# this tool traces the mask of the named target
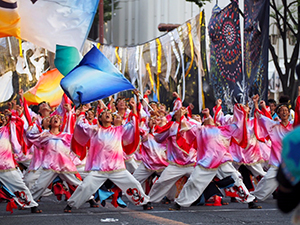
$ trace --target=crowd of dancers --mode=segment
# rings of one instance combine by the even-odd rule
[[[28,106],[21,90],[19,93],[20,99],[8,103],[8,107],[0,116],[0,199],[7,199],[7,210],[12,211],[18,203],[18,209],[30,208],[32,213],[41,213],[38,203],[42,197],[55,194],[58,200],[62,200],[63,195],[68,202],[63,211],[67,213],[87,203],[92,207],[104,206],[109,197],[115,207],[126,207],[126,203],[121,199],[124,194],[135,206],[142,206],[145,211],[153,208],[152,203],[162,202],[167,204],[174,202],[168,210],[175,210],[197,204],[217,205],[228,204],[221,197],[228,196],[234,201],[247,204],[250,209],[261,209],[257,201],[263,201],[276,192],[278,185],[276,177],[281,161],[282,139],[299,123],[300,107],[300,97],[298,97],[292,115],[289,101],[285,100],[277,105],[274,100],[269,100],[268,105],[257,95],[252,97],[254,109],[242,104],[235,104],[232,114],[223,115],[221,99],[217,100],[212,112],[207,108],[198,114],[192,114],[193,104],[184,108],[177,92],[172,93],[174,98],[171,110],[167,110],[166,105],[147,99],[151,92],[147,90],[141,100],[138,92],[134,90],[135,98],[127,99],[120,96],[115,100],[112,96],[107,104],[100,100],[91,104],[82,105],[75,108],[65,94],[59,106],[53,110],[45,101],[34,107]]]

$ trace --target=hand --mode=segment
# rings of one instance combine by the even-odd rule
[[[65,111],[69,112],[72,110],[70,109],[72,109],[70,104],[66,103],[66,105],[65,103],[63,107],[67,110]]]
[[[134,95],[138,98],[139,96],[139,91],[136,89],[133,90]]]
[[[6,116],[11,116],[12,112],[8,109],[6,109],[5,108],[4,113]]]
[[[173,94],[173,97],[179,98],[179,94],[177,92],[173,92],[172,96]]]
[[[88,111],[89,110],[89,106],[87,105],[82,105],[82,107],[81,105],[79,109],[78,107],[79,112],[82,113],[83,112],[84,113]]]
[[[210,112],[208,108],[206,108],[202,110],[202,113],[206,118],[210,116],[209,115]]]
[[[11,110],[13,110],[11,109],[16,110],[16,100],[12,100],[12,101],[7,103],[9,109]]]
[[[20,89],[18,94],[20,95],[21,100],[23,100],[23,97],[24,93],[23,89]]]
[[[266,106],[265,101],[263,100],[261,100],[259,104],[261,107],[262,108],[264,108],[265,110]]]
[[[18,105],[16,106],[16,110],[19,116],[23,113],[24,108]]]
[[[131,108],[133,113],[136,114],[137,112],[136,102],[135,102],[134,98],[131,98],[129,102],[129,104]]]
[[[192,111],[194,109],[194,105],[191,103],[189,103],[189,106]]]
[[[151,90],[146,90],[145,95],[147,95],[147,96],[151,94]]]
[[[219,98],[216,102],[217,107],[221,106],[222,104],[222,100],[220,99]]]
[[[129,106],[130,105],[132,109],[136,107],[136,103],[134,99],[135,98],[131,98],[129,102]]]
[[[259,96],[257,93],[256,95],[252,97],[253,102],[256,110],[257,108],[258,110],[258,106]]]
[[[257,94],[253,96],[252,99],[254,103],[258,103],[259,99],[259,95]]]

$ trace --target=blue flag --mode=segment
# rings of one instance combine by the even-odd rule
[[[73,102],[77,106],[81,104],[86,104],[97,100],[102,99],[121,91],[136,89],[119,71],[102,53],[101,51],[94,46],[84,57],[79,64],[64,77],[61,81],[61,86],[66,94]]]

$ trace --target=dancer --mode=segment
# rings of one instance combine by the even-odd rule
[[[197,164],[186,184],[184,186],[179,195],[175,200],[175,205],[169,209],[172,210],[178,210],[182,207],[188,207],[199,198],[205,189],[217,174],[222,178],[231,176],[235,182],[235,186],[238,187],[239,198],[236,198],[243,203],[248,203],[248,207],[257,209],[262,207],[256,205],[253,201],[255,197],[249,193],[242,181],[239,174],[230,162],[232,161],[232,156],[230,155],[228,147],[232,139],[240,145],[245,145],[245,126],[246,122],[245,117],[245,109],[240,105],[235,105],[234,111],[236,123],[225,126],[215,126],[213,120],[209,115],[209,108],[202,111],[204,115],[204,126],[191,126],[183,120],[180,121],[181,126],[180,131],[177,136],[178,141],[176,142],[181,146],[191,146],[196,139],[197,146]],[[180,109],[182,115],[184,113],[184,109]]]
[[[132,121],[122,126],[122,118],[118,116],[114,126],[112,126],[113,117],[110,111],[104,110],[99,116],[99,120],[100,126],[96,125],[92,126],[83,122],[84,114],[87,109],[83,106],[74,131],[74,135],[78,142],[83,145],[90,139],[90,148],[87,157],[85,169],[89,174],[77,188],[68,201],[68,203],[63,212],[71,212],[72,207],[79,208],[91,195],[95,193],[102,184],[108,179],[117,185],[126,195],[130,201],[136,205],[142,205],[148,203],[149,197],[144,192],[140,183],[126,170],[123,155],[122,141],[125,143],[135,143],[130,148],[132,152],[127,152],[129,155],[133,153],[139,142],[138,124],[136,112],[136,104],[134,99],[130,99],[130,105],[133,112],[128,116]]]
[[[23,134],[23,122],[18,115],[12,114],[9,110],[5,110],[6,118],[3,118],[4,120],[0,129],[0,154],[2,157],[0,161],[0,181],[15,195],[14,199],[21,207],[26,208],[31,208],[31,213],[41,213],[42,211],[37,208],[38,204],[34,200],[31,193],[28,188],[25,184],[16,168],[16,165],[13,154],[23,154],[22,149],[22,144],[20,144],[20,138]]]
[[[81,184],[81,179],[78,175],[78,172],[70,156],[70,147],[71,139],[72,135],[64,132],[60,132],[61,121],[59,115],[53,115],[50,120],[50,130],[45,130],[41,133],[36,124],[34,123],[30,126],[27,132],[27,138],[39,149],[44,151],[43,156],[43,160],[41,164],[43,170],[40,175],[35,184],[31,189],[32,195],[34,199],[38,199],[57,176],[59,176],[63,180],[74,186],[74,188]],[[91,206],[92,205],[97,203],[90,202]]]
[[[253,101],[255,105],[255,115],[257,122],[254,129],[256,133],[257,139],[265,139],[268,137],[271,141],[271,153],[269,163],[270,167],[265,176],[261,179],[256,188],[252,194],[258,199],[262,201],[266,199],[277,189],[278,185],[276,178],[276,176],[281,160],[282,140],[286,134],[290,132],[293,128],[293,124],[289,120],[290,114],[288,105],[282,104],[277,107],[277,113],[281,121],[282,122],[278,122],[267,118],[259,113],[259,106],[258,106],[259,96],[257,95],[253,97]],[[260,101],[259,105],[261,106],[262,109],[266,109],[265,101]],[[299,112],[299,109],[296,109],[296,112]]]

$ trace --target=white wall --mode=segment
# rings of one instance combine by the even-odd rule
[[[119,4],[120,9],[116,10],[113,22],[113,41],[110,36],[111,33],[110,28],[105,35],[107,43],[117,46],[128,46],[140,44],[147,42],[163,34],[163,32],[158,31],[158,25],[161,23],[166,23],[181,24],[195,16],[200,12],[199,8],[196,4],[188,2],[184,0],[122,0]]]
[[[105,38],[108,44],[112,44],[115,46],[130,46],[145,43],[165,33],[158,31],[158,25],[161,23],[167,23],[180,24],[197,15],[200,11],[199,7],[195,3],[187,2],[184,0],[121,0],[119,4],[120,9],[115,10],[113,21],[113,29],[110,22],[106,25]],[[216,3],[216,0],[212,0],[212,3],[207,3],[204,7],[206,18],[206,26],[210,19],[212,10]],[[282,58],[283,60],[282,47],[282,40],[279,40],[275,48],[278,54],[279,51],[279,59],[283,67]],[[272,60],[272,57],[269,53],[269,74],[271,75],[275,70]],[[218,0],[218,4],[221,9],[225,7],[232,1],[228,0]],[[244,0],[239,0],[240,9],[243,11]],[[243,29],[243,17],[240,16],[241,29]],[[111,27],[113,30],[113,41],[111,37]],[[270,35],[275,29],[270,28]],[[207,55],[209,55],[209,47],[207,46]],[[207,35],[207,45],[209,44],[209,39]],[[293,47],[289,46],[290,51],[291,53]],[[277,3],[281,2],[280,0],[276,0]],[[289,2],[293,0],[288,0]]]

